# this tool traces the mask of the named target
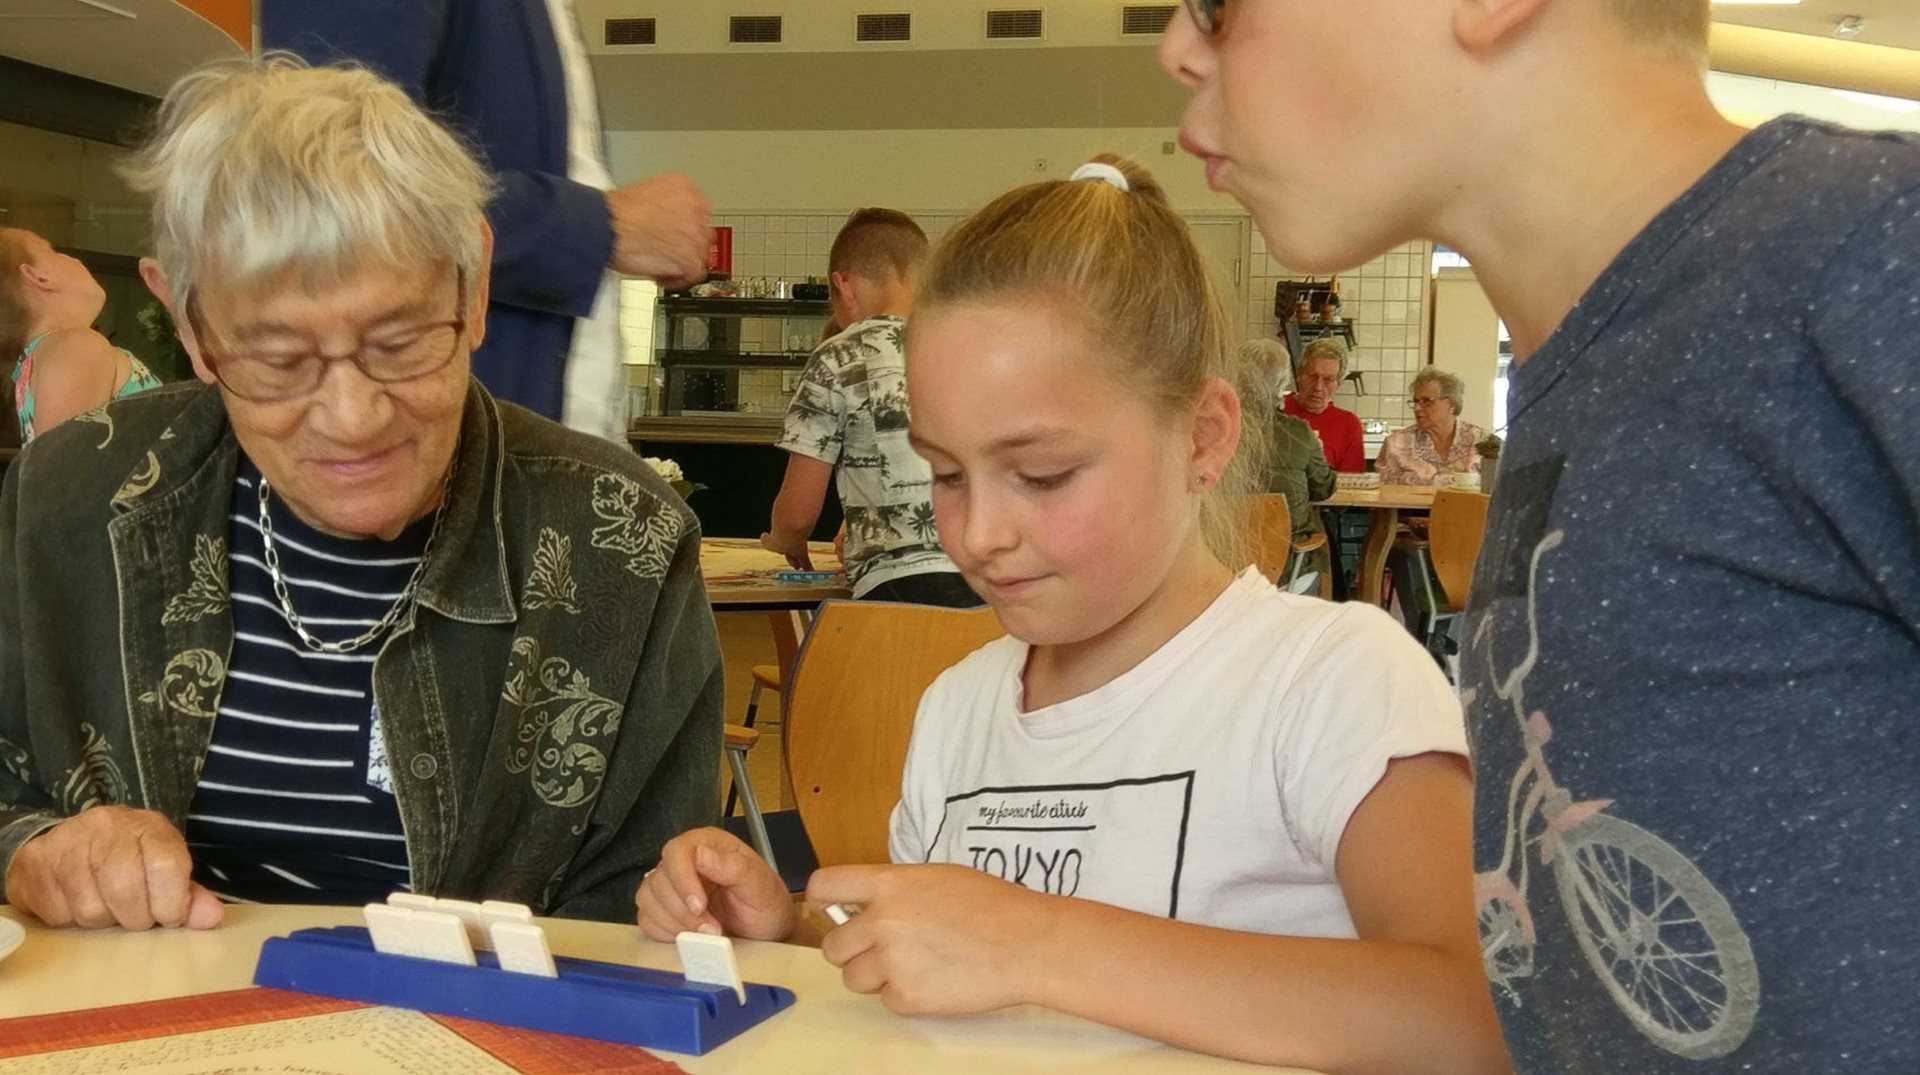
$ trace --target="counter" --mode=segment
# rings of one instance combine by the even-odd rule
[[[701,522],[705,537],[757,538],[767,529],[772,505],[785,476],[788,454],[775,446],[782,433],[782,417],[762,414],[731,417],[707,416],[664,416],[635,419],[627,437],[638,454],[676,460],[688,480],[706,487],[693,493],[687,501]],[[826,503],[810,540],[831,541],[843,516],[835,487],[830,484]]]
[[[781,436],[784,416],[761,414],[722,417],[712,416],[666,416],[635,419],[628,433],[629,441],[637,445],[701,444],[774,445]],[[661,451],[650,449],[643,454],[662,455]]]

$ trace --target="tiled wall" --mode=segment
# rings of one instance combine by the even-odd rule
[[[1343,315],[1354,322],[1355,343],[1349,354],[1349,370],[1364,372],[1364,396],[1350,382],[1336,395],[1336,403],[1353,411],[1363,420],[1380,418],[1396,429],[1411,422],[1407,386],[1424,361],[1427,298],[1432,248],[1428,242],[1410,243],[1361,266],[1339,274]],[[1309,276],[1289,270],[1268,253],[1264,239],[1255,228],[1252,238],[1250,285],[1247,312],[1247,336],[1274,336],[1280,327],[1272,311],[1276,282]]]
[[[1422,363],[1431,245],[1414,242],[1341,275],[1342,312],[1354,321],[1356,344],[1350,355],[1350,369],[1365,372],[1365,395],[1350,384],[1342,389],[1336,401],[1366,419],[1381,419],[1395,429],[1413,420],[1405,404],[1408,382]],[[732,228],[732,267],[735,280],[757,277],[793,282],[825,277],[828,249],[847,212],[777,213],[716,213],[714,224]],[[1247,337],[1275,335],[1279,326],[1271,311],[1276,282],[1296,276],[1270,256],[1257,229],[1252,229],[1245,328]],[[742,379],[741,402],[775,413],[784,409],[786,397],[778,371]],[[792,336],[797,326],[774,319],[748,319],[741,324],[744,350],[782,351],[782,332]],[[652,338],[639,332],[631,289],[627,306],[629,362],[641,363],[650,353]],[[934,241],[965,214],[954,212],[913,212]],[[652,369],[638,363],[631,372],[632,384],[644,385],[655,379]]]

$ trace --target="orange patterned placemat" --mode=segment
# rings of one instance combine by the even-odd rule
[[[142,1070],[118,1064],[135,1056],[116,1056],[112,1047],[295,1020],[319,1021],[344,1013],[362,1011],[378,1015],[366,1004],[268,988],[253,988],[110,1007],[0,1020],[0,1071],[15,1070],[6,1060],[84,1050],[117,1063],[113,1070]],[[422,1027],[484,1051],[508,1070],[525,1075],[584,1075],[591,1072],[618,1075],[685,1075],[678,1065],[635,1047],[457,1018],[384,1009],[407,1024],[379,1027],[396,1035],[419,1034]],[[289,1060],[299,1056],[298,1034],[275,1033],[289,1043]],[[175,1056],[155,1053],[156,1068],[177,1063]],[[324,1041],[324,1035],[309,1035],[311,1042]]]

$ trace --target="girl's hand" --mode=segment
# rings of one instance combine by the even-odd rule
[[[844,983],[852,992],[877,993],[889,1009],[899,1014],[955,1014],[988,1011],[1024,1002],[1044,959],[1036,954],[1048,931],[1044,923],[1062,902],[965,867],[949,865],[835,866],[815,872],[807,890],[808,903],[820,907],[836,903],[861,909],[849,923],[829,931],[821,945],[823,956],[842,969]]]
[[[660,863],[644,877],[635,895],[638,923],[649,939],[670,942],[681,931],[695,931],[761,940],[786,940],[793,931],[796,918],[793,902],[778,874],[746,844],[720,828],[701,828],[676,836],[663,847]]]

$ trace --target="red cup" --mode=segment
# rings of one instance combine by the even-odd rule
[[[728,226],[719,226],[711,229],[711,235],[709,251],[709,271],[730,276],[731,272],[732,240],[732,228]]]

